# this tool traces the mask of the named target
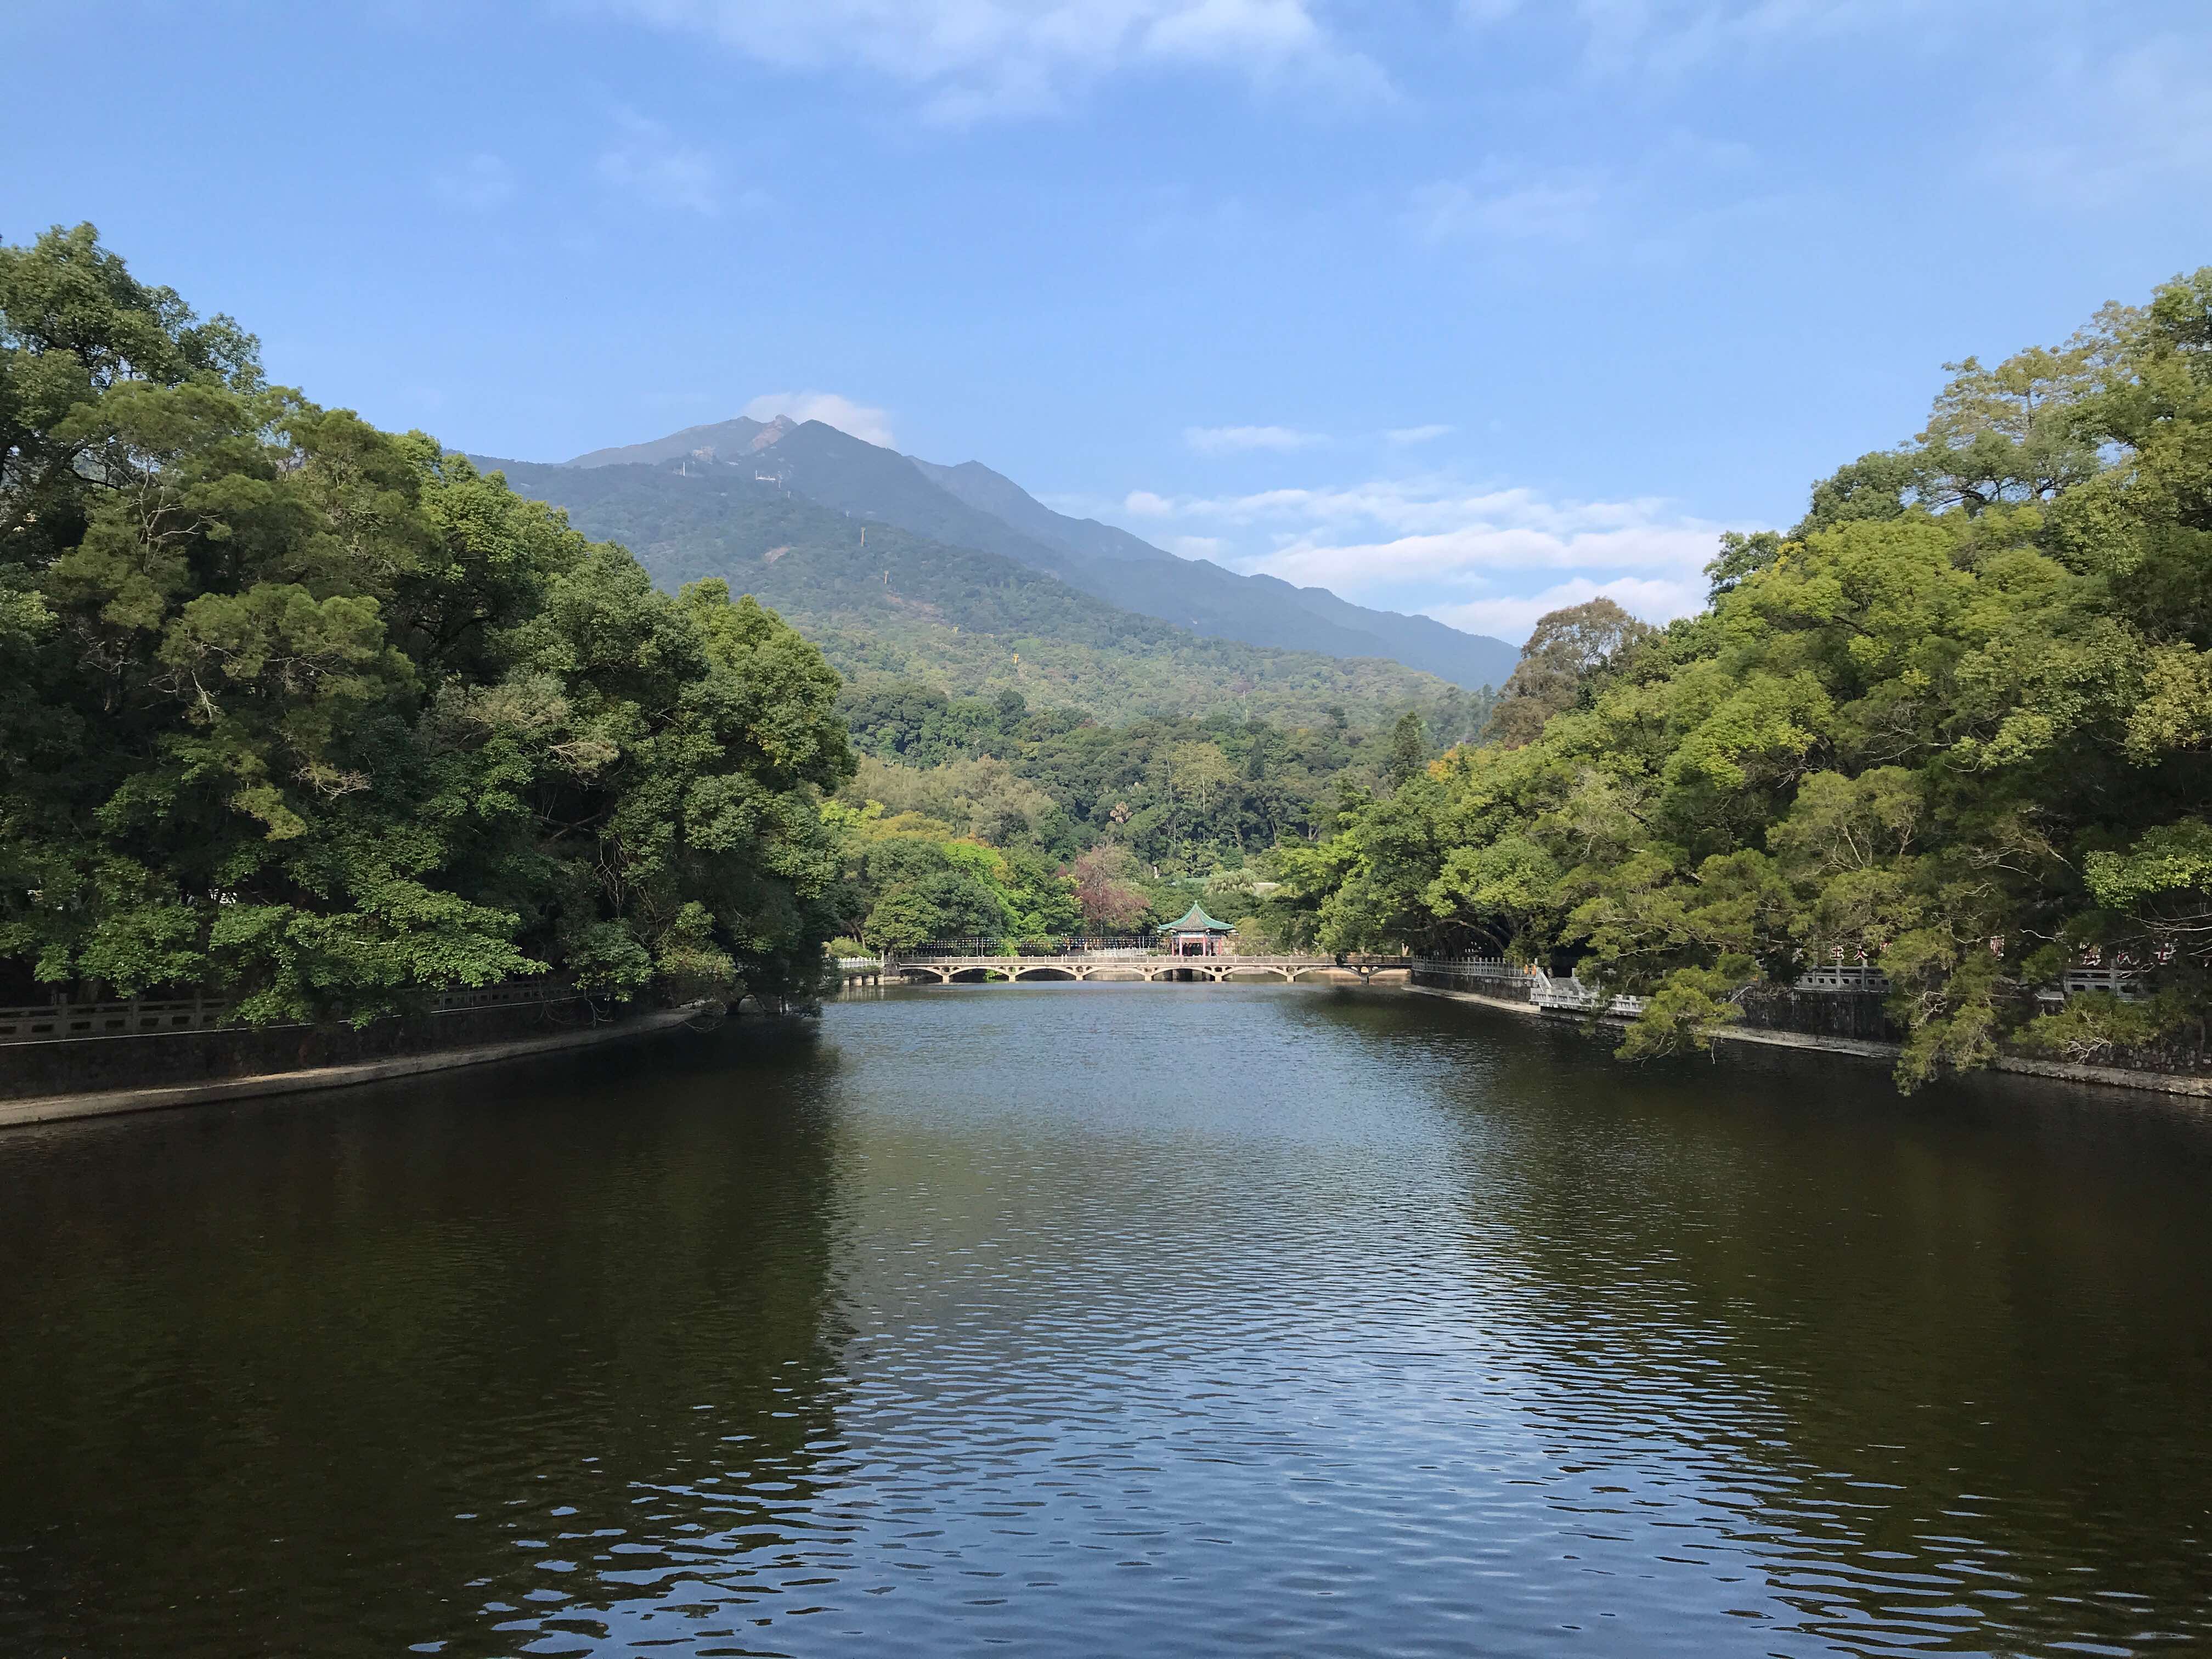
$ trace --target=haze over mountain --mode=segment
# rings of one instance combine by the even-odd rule
[[[596,450],[565,464],[574,469],[700,461],[745,468],[795,495],[951,545],[994,553],[1054,576],[1097,598],[1210,637],[1347,658],[1382,657],[1470,689],[1502,685],[1517,660],[1517,649],[1504,641],[1462,632],[1433,619],[1356,606],[1321,587],[1300,587],[1271,576],[1242,574],[1206,561],[1181,558],[1110,525],[1058,514],[981,462],[942,466],[866,441],[817,420],[798,423],[781,416],[765,422],[743,417],[690,428],[646,443]]]
[[[756,454],[732,462],[690,453],[654,462],[621,460],[581,467],[472,458],[525,494],[561,507],[585,534],[626,544],[663,587],[715,577],[770,605],[819,645],[839,671],[858,684],[915,680],[968,696],[1016,691],[1034,706],[1074,706],[1110,720],[1146,715],[1234,713],[1310,726],[1341,714],[1368,726],[1416,708],[1439,740],[1474,735],[1489,703],[1443,680],[1381,657],[1346,658],[1212,637],[1117,606],[1023,560],[975,545],[980,540],[1023,541],[1017,532],[937,489],[903,458],[864,445],[843,479],[917,517],[934,507],[957,544],[791,491]],[[750,447],[757,422],[725,422],[734,440]],[[815,429],[799,426],[783,433],[805,455]]]

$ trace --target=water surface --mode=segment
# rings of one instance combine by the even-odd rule
[[[1879,1070],[1799,1057],[1633,1071],[1571,1032],[1390,992],[1132,985],[899,992],[834,1006],[817,1028],[749,1027],[574,1060],[0,1135],[0,1652],[34,1655],[975,1654],[1744,1655],[2186,1652],[2212,1649],[2212,1122],[2196,1107],[2006,1079],[1894,1098]]]

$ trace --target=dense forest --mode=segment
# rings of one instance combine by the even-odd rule
[[[2065,1058],[2202,1061],[2212,951],[2212,269],[2162,287],[2145,307],[2110,307],[2064,345],[1954,366],[1924,429],[1906,445],[1861,457],[1814,487],[1805,518],[1788,532],[1724,538],[1705,611],[1656,632],[1600,613],[1549,618],[1504,693],[1488,742],[1459,747],[1398,790],[1353,807],[1319,841],[1276,853],[1282,924],[1334,948],[1389,943],[1550,958],[1612,988],[1650,995],[1624,1046],[1632,1054],[1686,1048],[1735,1017],[1746,990],[1835,961],[1871,963],[1888,975],[1892,1018],[1909,1034],[1900,1081],[1985,1063],[2004,1042]],[[2083,963],[2130,970],[2132,995],[2080,995],[2053,1009],[2035,993]]]
[[[842,853],[821,805],[853,772],[835,673],[791,627],[713,581],[665,594],[624,550],[595,544],[420,434],[397,437],[264,382],[254,341],[226,318],[199,321],[173,291],[142,283],[85,226],[0,250],[0,968],[9,1000],[60,989],[228,996],[248,1020],[372,1017],[410,1007],[427,992],[551,970],[611,994],[812,991],[836,913]]]
[[[1342,809],[1417,775],[1437,755],[1484,729],[1492,700],[1455,692],[1431,708],[1435,729],[1413,708],[1385,725],[1359,727],[1338,708],[1314,727],[1285,726],[1253,718],[1146,719],[1109,726],[1072,708],[1031,712],[1019,694],[955,699],[935,689],[908,685],[848,690],[840,703],[861,758],[842,800],[866,816],[839,819],[848,831],[847,937],[869,947],[976,936],[1031,938],[1073,933],[1121,934],[1172,919],[1196,899],[1258,943],[1273,939],[1261,902],[1273,889],[1266,854],[1279,845],[1307,843],[1334,823]],[[900,841],[896,858],[880,856],[875,844],[888,835]]]

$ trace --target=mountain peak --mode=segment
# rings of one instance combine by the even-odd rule
[[[585,468],[623,465],[656,465],[670,460],[692,458],[735,459],[774,443],[794,427],[786,416],[765,422],[742,416],[723,422],[692,427],[645,443],[599,449],[574,458],[564,465]]]
[[[1509,643],[1461,632],[1430,617],[1369,610],[1318,588],[1305,588],[1170,554],[1116,526],[1055,513],[1004,475],[975,460],[943,466],[872,443],[826,422],[779,415],[766,422],[743,418],[694,428],[644,444],[593,452],[567,465],[581,468],[709,459],[731,464],[826,507],[890,525],[951,547],[979,550],[1049,574],[1094,599],[1196,632],[1270,648],[1319,652],[1341,658],[1385,658],[1471,688],[1504,684],[1519,655]]]

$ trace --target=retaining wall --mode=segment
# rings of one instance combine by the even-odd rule
[[[1532,980],[1525,975],[1509,977],[1460,972],[1446,968],[1416,967],[1409,972],[1409,983],[1427,988],[1465,992],[1492,1000],[1530,1004],[1533,988]]]
[[[1746,992],[1740,1000],[1741,1027],[1811,1036],[1887,1042],[1902,1042],[1905,1035],[1895,1029],[1886,1013],[1884,995],[1877,992],[1843,990],[1794,991],[1785,988],[1759,987]]]
[[[0,1100],[196,1084],[246,1076],[327,1068],[587,1030],[595,1024],[591,1005],[580,996],[452,1011],[374,1022],[366,1027],[298,1025],[157,1032],[0,1045]]]

